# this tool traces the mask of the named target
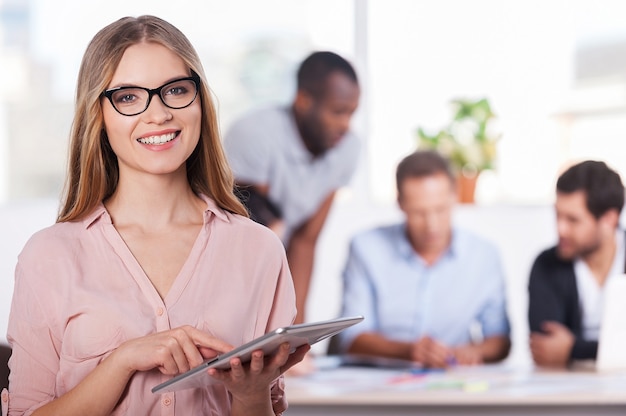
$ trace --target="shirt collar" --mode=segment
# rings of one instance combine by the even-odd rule
[[[458,233],[454,230],[456,229],[452,228],[451,235],[451,242],[449,248],[448,246],[447,254],[452,255],[450,256],[455,256],[459,255],[461,242],[459,240]]]
[[[608,276],[617,275],[626,273],[626,254],[624,253],[625,247],[625,241],[624,230],[618,227],[615,233],[615,239],[616,249],[611,268]],[[587,273],[591,276],[591,272],[587,264],[581,257],[576,257],[573,261],[576,275]]]
[[[103,203],[101,201],[93,211],[89,214],[83,219],[81,221],[85,229],[89,228],[95,223],[99,221],[104,221],[109,224],[113,222],[110,216]]]
[[[204,200],[207,204],[207,207],[204,212],[204,220],[206,225],[212,213],[217,219],[218,219],[224,222],[230,222],[228,216],[224,210],[218,207],[213,199],[203,194],[199,194],[200,198]]]
[[[398,238],[396,238],[397,244],[397,249],[399,254],[406,259],[410,259],[412,257],[416,255],[410,242],[407,235],[407,231],[406,223],[402,223],[399,227],[396,228],[396,233],[398,234]]]
[[[404,223],[395,231],[399,233],[398,243],[397,249],[401,256],[407,259],[417,256],[420,256],[414,250],[408,238],[406,230],[408,226]],[[441,258],[449,256],[457,256],[460,251],[460,243],[458,233],[453,229],[450,244]]]
[[[110,225],[113,222],[106,208],[101,201],[96,208],[81,221],[85,229],[90,228],[95,223],[99,221],[103,221]],[[204,211],[204,223],[207,224],[212,216],[224,222],[229,222],[229,218],[224,210],[218,207],[213,199],[203,194],[198,195],[208,205]]]

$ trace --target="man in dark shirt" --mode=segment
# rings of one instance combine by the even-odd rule
[[[534,362],[539,366],[564,367],[574,360],[595,359],[597,354],[603,293],[607,280],[624,272],[625,254],[623,231],[618,231],[620,214],[624,201],[624,187],[619,175],[603,162],[595,161],[584,161],[569,168],[558,179],[556,187],[556,200],[555,207],[559,244],[542,252],[534,262],[529,279],[529,303],[530,349]]]

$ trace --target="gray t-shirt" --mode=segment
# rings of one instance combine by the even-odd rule
[[[233,123],[224,137],[224,145],[227,157],[238,182],[269,186],[269,199],[281,209],[285,226],[284,242],[287,243],[294,229],[310,218],[317,210],[323,201],[330,193],[347,184],[356,168],[359,157],[360,143],[356,136],[349,131],[337,145],[318,158],[313,158],[302,141],[290,108],[280,107],[273,107],[253,111]]]

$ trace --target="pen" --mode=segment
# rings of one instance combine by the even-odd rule
[[[416,375],[427,374],[432,373],[443,372],[446,370],[443,368],[435,368],[419,367],[415,367],[417,368],[413,368],[408,372],[412,375]]]

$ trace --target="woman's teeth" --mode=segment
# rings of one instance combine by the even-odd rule
[[[156,136],[152,136],[139,138],[138,141],[143,144],[160,145],[168,142],[172,140],[176,137],[177,133],[169,133],[171,134],[167,134]]]

